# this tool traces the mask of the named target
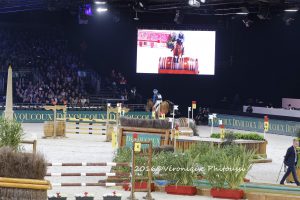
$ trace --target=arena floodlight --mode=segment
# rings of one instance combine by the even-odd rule
[[[139,1],[138,3],[141,8],[144,8],[144,5],[142,1]]]
[[[184,16],[180,11],[181,10],[176,10],[176,13],[174,18],[174,22],[177,24],[181,24],[183,22]]]
[[[294,23],[295,19],[293,18],[289,18],[285,20],[285,24],[288,26],[292,25]]]
[[[136,14],[134,18],[132,18],[136,21],[140,20],[139,19],[137,12],[136,13]]]
[[[236,13],[238,15],[248,15],[249,14],[249,10],[245,7],[242,7],[240,12]]]
[[[290,9],[286,9],[283,11],[288,12],[298,12],[299,10],[299,8],[288,8]]]
[[[188,3],[191,7],[200,7],[200,2],[197,0],[189,0]]]
[[[108,11],[108,10],[109,9],[100,7],[95,10],[98,10],[96,11],[100,13]]]
[[[104,1],[95,1],[95,4],[98,5],[103,5],[107,3]]]
[[[253,21],[246,18],[247,19],[244,19],[242,20],[245,26],[248,28],[252,25]]]

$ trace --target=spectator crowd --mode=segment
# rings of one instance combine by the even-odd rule
[[[14,102],[28,104],[43,104],[62,105],[67,104],[73,106],[85,106],[90,105],[90,94],[101,96],[101,91],[104,90],[113,95],[108,98],[124,100],[128,103],[143,103],[142,98],[137,92],[136,87],[129,87],[127,80],[124,74],[119,71],[112,69],[110,74],[101,79],[98,73],[90,73],[93,79],[86,78],[86,72],[90,70],[79,52],[72,51],[63,32],[55,28],[51,29],[47,28],[41,29],[24,27],[12,26],[0,30],[0,66],[2,73],[6,70],[8,65],[11,64],[13,68],[14,87]]]
[[[27,29],[17,30],[19,29],[2,29],[0,32],[0,48],[2,49],[0,55],[0,65],[2,69],[11,63],[15,71],[25,72],[19,77],[14,74],[15,101],[19,103],[42,104],[69,104],[75,106],[83,106],[89,104],[89,99],[85,88],[85,84],[79,69],[85,68],[85,65],[78,55],[68,49],[68,42],[64,39],[63,34],[58,31],[40,30],[39,31]],[[31,69],[29,74],[25,75],[26,73],[24,69]]]

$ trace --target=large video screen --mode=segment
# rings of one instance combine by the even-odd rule
[[[136,73],[143,73],[166,74],[183,74],[206,75],[214,75],[215,69],[215,31],[196,31],[164,30],[154,30],[138,29],[137,54],[137,62]]]

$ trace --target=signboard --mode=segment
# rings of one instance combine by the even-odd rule
[[[52,115],[54,115],[52,111],[40,110],[15,110],[14,113],[14,119],[19,122],[28,123],[42,123],[45,121],[52,121],[54,116]],[[107,112],[105,111],[67,111],[67,118],[79,118],[100,119],[106,119],[107,117]],[[126,117],[144,119],[150,119],[151,117],[151,113],[149,112],[129,112],[124,114]],[[60,110],[57,113],[57,118],[63,118],[63,114]],[[110,117],[112,119],[116,119],[116,114],[111,112]],[[4,111],[0,111],[0,116],[3,112]]]
[[[141,150],[141,143],[135,143],[134,150],[136,152],[140,152]]]
[[[161,140],[161,136],[156,134],[142,133],[138,133],[138,136],[137,141],[141,141],[139,142],[146,141],[152,141],[152,147],[160,147]],[[125,132],[126,136],[126,147],[132,148],[133,138],[133,133],[127,132]],[[146,148],[150,145],[144,144],[142,145],[142,149]]]
[[[234,129],[250,131],[259,132],[264,132],[264,119],[262,118],[248,117],[232,115],[219,114],[216,116],[218,117],[213,120],[214,121],[213,125],[218,127],[218,120],[222,120],[222,123],[229,129]],[[269,123],[268,130],[269,128],[268,133],[281,134],[281,135],[296,136],[297,133],[300,129],[300,122],[292,121],[279,120],[269,119],[268,122]],[[209,120],[209,124],[211,127],[211,120]]]
[[[196,109],[196,101],[192,101],[192,109]]]

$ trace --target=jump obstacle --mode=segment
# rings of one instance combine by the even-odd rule
[[[66,120],[66,131],[65,129],[66,134],[89,134],[106,135],[107,131],[107,120],[94,119],[82,118],[81,119],[75,118],[69,118],[67,119]]]
[[[115,177],[115,181],[123,181],[130,180],[131,183],[127,182],[103,182],[100,180],[96,183],[51,183],[52,186],[67,187],[72,187],[101,186],[105,187],[124,186],[130,186],[131,190],[130,196],[126,199],[133,200],[137,200],[135,197],[135,190],[136,192],[135,185],[135,180],[147,180],[147,189],[136,190],[141,191],[148,192],[144,199],[149,200],[154,200],[151,195],[151,190],[152,172],[148,171],[147,177],[136,176],[135,172],[136,160],[136,156],[147,156],[148,158],[147,167],[152,168],[152,142],[150,141],[146,142],[142,141],[136,141],[136,136],[135,134],[132,149],[132,163],[119,163],[113,162],[91,163],[48,163],[47,166],[62,166],[66,167],[83,166],[93,166],[91,167],[100,166],[121,166],[130,168],[131,173],[47,173],[47,175],[45,176],[52,177],[56,176],[61,177],[72,177],[85,176],[104,177],[102,176],[109,177]],[[149,145],[148,149],[148,153],[141,153],[141,148],[137,148],[143,144]]]
[[[44,129],[44,133],[45,137],[65,136],[65,134],[87,134],[106,135],[106,140],[109,141],[111,140],[111,135],[117,125],[118,126],[120,117],[129,111],[129,108],[122,108],[120,103],[117,107],[111,107],[108,103],[107,108],[107,115],[106,119],[100,119],[78,118],[67,118],[67,113],[66,115],[67,110],[66,106],[45,106],[44,109],[53,111],[54,115],[54,120],[52,121],[45,122]],[[63,118],[57,118],[56,116],[57,110],[63,110]],[[115,113],[115,117],[111,117],[113,112]]]
[[[47,166],[128,166],[129,168],[130,164],[128,163],[119,163],[111,162],[95,163],[87,163],[81,162],[83,163],[48,163]]]
[[[19,143],[24,144],[28,144],[32,145],[32,150],[33,154],[36,154],[37,140],[23,140]]]
[[[99,173],[47,173],[46,176],[49,177],[80,177],[78,176],[85,177],[116,177],[120,179],[125,177],[129,179],[130,177],[130,173],[110,173],[103,172]],[[132,165],[129,163],[117,163],[113,162],[93,163],[86,163],[82,162],[84,163],[47,163],[47,166],[50,167],[58,166],[65,167],[75,167],[86,166],[90,167],[103,166],[101,167],[108,166],[118,166],[129,167]],[[129,183],[123,183],[103,182],[99,182],[97,183],[51,183],[52,186],[67,187],[72,187],[77,186],[81,187],[90,186],[98,186],[109,187],[120,186],[129,185]]]

